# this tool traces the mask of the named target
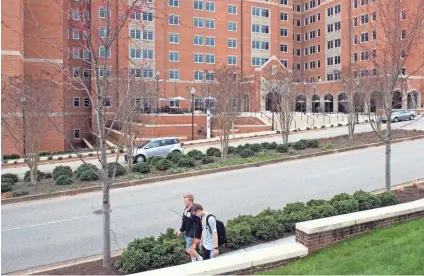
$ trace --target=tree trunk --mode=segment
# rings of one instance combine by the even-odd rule
[[[109,191],[110,183],[108,175],[107,156],[107,146],[106,141],[104,124],[104,120],[101,107],[97,109],[97,119],[99,135],[100,152],[100,156],[102,168],[102,193],[103,191],[102,200],[103,222],[103,267],[108,268],[111,266],[111,253],[110,230],[110,198]]]
[[[38,181],[37,180],[37,170],[36,166],[33,165],[31,161],[28,161],[32,164],[28,167],[30,167],[30,180],[33,185],[36,185]],[[31,158],[30,156],[29,158]]]
[[[390,116],[388,116],[386,134],[385,147],[386,145],[385,152],[385,183],[386,191],[390,192],[391,188],[391,125]]]
[[[353,139],[354,137],[353,138],[354,132],[354,123],[355,125],[354,118],[354,114],[349,113],[348,116],[348,129],[349,139]]]

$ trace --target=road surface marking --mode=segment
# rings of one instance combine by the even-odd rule
[[[309,175],[304,176],[301,178],[312,178],[318,176],[322,176],[331,174],[336,173],[343,171],[345,171],[353,169],[353,167],[349,167],[347,168],[340,169],[336,170],[328,171],[322,173]]]
[[[6,232],[16,230],[21,230],[23,229],[35,227],[48,225],[52,224],[65,222],[82,219],[91,217],[95,217],[94,215],[90,215],[88,216],[84,216],[67,219],[54,221],[44,223],[36,224],[25,226],[12,228],[1,230],[1,232]]]

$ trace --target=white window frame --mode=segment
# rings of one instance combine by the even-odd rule
[[[227,47],[230,49],[237,49],[237,39],[233,38],[228,38],[227,43]],[[233,47],[233,43],[231,43],[231,48],[230,45],[230,41],[233,41],[231,42],[235,41],[235,47]]]
[[[179,44],[180,40],[180,34],[178,33],[168,33],[168,39],[170,44]],[[178,41],[177,42],[173,41],[171,41],[171,36],[174,37],[176,37]]]
[[[178,69],[169,69],[168,74],[169,81],[170,80],[180,80],[180,73]],[[178,78],[171,78],[171,71],[174,75],[176,73],[178,76]]]
[[[205,54],[205,63],[208,64],[215,64],[216,62],[216,55],[214,54]],[[208,57],[210,58],[213,57],[213,62],[209,62],[211,61],[208,62]]]
[[[227,59],[228,65],[237,65],[237,56],[233,55],[229,55]],[[230,59],[233,60],[234,58],[235,62],[236,63],[230,63]]]
[[[237,32],[237,22],[235,22],[229,21],[228,24],[227,30],[231,32]],[[235,29],[230,29],[230,26],[235,26]]]
[[[169,55],[168,56],[169,62],[178,62],[180,61],[179,56],[179,52],[177,51],[169,51]]]
[[[80,140],[81,138],[81,133],[79,128],[75,128],[74,131],[74,139]],[[79,136],[77,139],[76,134],[78,131],[78,136]]]
[[[227,12],[228,10],[228,14],[235,15],[237,15],[237,6],[235,5],[229,4],[228,7]],[[235,12],[232,11],[236,10],[235,11]]]
[[[168,22],[169,25],[174,26],[179,26],[180,24],[180,16],[178,15],[169,15]],[[171,24],[171,18],[174,19],[177,19],[178,23],[177,21],[177,24],[174,24],[173,20],[174,21],[173,19],[172,22]]]
[[[76,108],[81,106],[80,98],[75,96],[74,96],[72,101],[73,103],[73,107]],[[77,99],[78,105],[75,105],[75,102]]]
[[[169,0],[168,2],[168,6],[173,7],[179,7],[179,0]],[[175,4],[176,2],[176,6]]]
[[[216,45],[216,38],[213,36],[208,36],[204,37],[204,45],[207,47],[215,47]],[[213,45],[208,44],[208,40],[211,41],[213,41]]]
[[[205,59],[204,54],[202,53],[194,53],[193,56],[193,62],[196,64],[200,64],[204,63]],[[197,62],[196,60],[197,57]]]

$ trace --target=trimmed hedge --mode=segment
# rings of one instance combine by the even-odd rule
[[[70,166],[62,166],[60,165],[55,167],[52,174],[55,181],[61,176],[67,176],[68,178],[72,178],[73,174],[72,170]]]
[[[146,163],[142,162],[144,163],[139,163],[135,164],[132,166],[132,170],[133,172],[144,173],[149,173],[150,171],[150,165]]]
[[[45,173],[44,173],[39,170],[37,170],[36,177],[37,182],[41,180],[42,179],[48,178]],[[29,182],[31,181],[30,176],[30,171],[27,171],[24,176],[24,181]],[[35,184],[34,182],[33,184]]]
[[[242,158],[246,158],[254,156],[255,154],[253,150],[249,148],[245,148],[247,149],[243,149],[239,154]]]
[[[280,238],[283,234],[285,229],[283,224],[279,223],[275,216],[273,215],[260,215],[255,218],[254,222],[255,236],[259,239],[266,241],[274,240]]]
[[[30,194],[30,192],[28,191],[16,191],[12,193],[12,196],[15,197],[25,196]]]
[[[319,148],[320,146],[319,140],[317,139],[310,139],[312,140],[307,140],[306,144],[308,148]]]
[[[158,161],[155,166],[156,169],[160,171],[165,171],[172,167],[173,165],[173,164],[170,160],[164,159],[159,161]]]
[[[392,192],[386,192],[382,193],[375,196],[380,199],[381,207],[389,206],[399,204],[399,201],[395,194]]]
[[[11,179],[14,185],[15,184],[19,182],[19,178],[18,175],[11,173],[6,173],[1,175],[1,180],[2,182],[6,180],[4,179]]]
[[[357,200],[353,199],[347,199],[345,200],[337,201],[333,203],[333,205],[339,215],[351,213],[359,211],[358,202]]]
[[[268,148],[268,149],[272,150],[277,148],[278,144],[276,142],[272,142],[272,144],[271,142]]]
[[[11,154],[7,155],[3,155],[3,159],[6,160],[16,159],[20,159],[21,158],[19,154]]]
[[[99,177],[97,173],[100,170],[94,165],[89,163],[85,163],[85,164],[80,165],[75,172],[76,177],[82,181],[81,176],[83,173],[84,172],[88,171],[88,173],[86,173],[84,178],[88,178],[85,176],[92,175],[96,175],[90,178],[95,178],[91,180],[95,180],[99,179]],[[83,181],[87,181],[89,180],[85,180]]]
[[[209,156],[221,157],[221,150],[217,148],[213,147],[209,148],[208,148],[206,152],[206,155]]]
[[[181,158],[178,162],[178,164],[177,162],[178,167],[184,167],[189,168],[194,166],[195,164],[195,159],[190,157],[183,157],[185,158]]]
[[[307,141],[303,139],[300,140],[294,143],[293,148],[297,150],[303,150],[307,148]]]
[[[116,163],[112,162],[114,163],[109,163],[107,164],[108,168],[108,175],[110,179],[113,176],[114,172],[115,168],[116,170],[115,176],[122,176],[126,174],[126,170],[123,165],[119,164],[120,163]]]
[[[60,177],[59,175],[55,181],[57,185],[69,185],[73,183],[72,178],[68,177],[70,176],[64,175],[60,175]]]
[[[236,153],[236,148],[233,146],[228,146],[227,152],[228,154],[232,154]]]
[[[202,163],[204,164],[208,164],[216,162],[214,161],[216,160],[212,157],[208,156],[204,156],[202,159]]]
[[[1,191],[2,193],[7,192],[13,191],[12,190],[14,185],[11,183],[1,183]]]
[[[193,158],[196,160],[200,160],[202,159],[204,155],[201,151],[195,149],[190,151],[187,154],[188,157]]]
[[[247,223],[241,223],[229,224],[228,222],[226,229],[227,238],[226,242],[226,246],[236,249],[249,244],[253,241],[253,236],[251,226]]]
[[[281,144],[277,146],[276,151],[279,153],[287,153],[289,150],[289,146],[285,144]]]
[[[148,163],[151,164],[156,167],[157,163],[158,163],[166,158],[164,158],[159,156],[155,156],[148,159]],[[179,161],[179,157],[181,154],[182,153],[176,151],[171,153],[167,156],[167,159],[171,158],[172,155],[172,158],[178,158]],[[174,157],[174,156],[178,155],[178,157]]]
[[[250,147],[251,150],[256,153],[261,151],[263,149],[261,145],[262,144],[254,143],[256,144],[252,144]]]
[[[178,162],[183,156],[183,154],[182,153],[178,151],[174,151],[174,152],[169,153],[167,157],[166,158],[174,163],[178,163]],[[150,159],[153,166],[155,166],[157,162],[163,159],[162,157],[153,157]]]

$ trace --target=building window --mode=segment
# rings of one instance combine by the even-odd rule
[[[288,29],[284,28],[281,28],[280,31],[280,36],[284,37],[288,37]]]
[[[172,25],[179,25],[179,16],[175,15],[170,15],[169,18],[169,24]]]
[[[280,51],[283,52],[288,52],[288,45],[286,44],[280,44]]]
[[[368,42],[368,32],[364,33],[361,33],[361,43]]]
[[[195,53],[194,56],[194,63],[203,63],[204,61],[204,55],[199,53]]]
[[[402,30],[401,33],[401,40],[404,40],[406,37],[406,30]]]
[[[281,12],[280,15],[280,20],[284,21],[288,21],[288,13],[284,12]]]
[[[256,16],[258,17],[260,16],[265,17],[269,17],[269,9],[264,8],[252,7],[252,16]]]
[[[74,129],[74,139],[80,139],[80,129]]]
[[[211,47],[215,47],[215,37],[206,37],[205,40],[205,45]]]
[[[73,28],[72,35],[72,36],[74,40],[78,40],[79,38],[79,31],[74,29]]]
[[[204,1],[202,0],[194,0],[194,9],[197,10],[203,10],[204,8]]]
[[[369,20],[368,15],[369,14],[365,14],[360,16],[361,20],[361,24],[364,24],[368,23],[368,18]]]
[[[194,80],[197,81],[201,81],[203,80],[203,76],[204,72],[202,71],[195,71],[194,74]]]
[[[90,52],[87,50],[83,50],[83,59],[85,60],[89,60],[90,58]]]
[[[231,65],[237,65],[237,57],[235,56],[228,56],[228,64]]]
[[[333,57],[329,57],[328,59],[327,57],[327,65],[333,65],[334,64],[334,60]]]
[[[147,12],[143,12],[143,21],[150,22],[154,21],[153,20],[153,13]]]
[[[202,36],[195,35],[194,38],[194,45],[197,46],[203,46],[204,44],[204,37]]]
[[[237,31],[237,23],[235,22],[228,22],[228,31]]]
[[[339,56],[335,56],[334,59],[334,64],[340,64],[341,62],[341,57]]]
[[[209,1],[207,1],[205,7],[205,9],[206,11],[215,12],[215,2]]]
[[[335,39],[334,42],[335,47],[341,47],[341,39]]]
[[[111,101],[111,99],[110,98],[106,98],[104,101],[104,106],[107,107],[111,107],[112,106]]]
[[[262,66],[264,64],[268,61],[268,58],[252,57],[252,66]]]
[[[102,67],[99,67],[99,76],[102,77],[103,77],[105,73],[105,69],[102,65]],[[108,67],[106,69],[106,74],[109,78],[111,75],[111,69],[112,68]]]
[[[153,39],[153,31],[149,31],[145,30],[144,32],[143,30],[143,40],[152,41]]]
[[[334,74],[327,74],[327,81],[333,81],[334,80],[333,75]]]
[[[232,14],[236,15],[237,13],[237,6],[233,5],[228,5],[228,14]]]
[[[78,97],[73,97],[73,107],[79,107],[80,105],[80,98]]]
[[[107,11],[106,8],[102,7],[99,7],[99,18],[106,18]]]
[[[207,54],[205,55],[206,63],[207,64],[215,64],[215,55],[213,54]]]
[[[106,28],[104,27],[100,27],[99,30],[99,37],[103,38],[106,37]]]
[[[84,68],[83,71],[83,75],[84,79],[89,79],[90,77],[90,69]]]
[[[207,29],[215,29],[215,20],[210,19],[206,19],[205,21],[205,25]]]
[[[374,12],[376,11],[372,12],[372,21],[375,22],[376,20],[376,12]]]
[[[260,25],[258,24],[252,24],[252,33],[260,33]]]
[[[237,48],[237,40],[235,39],[228,39],[228,48]]]
[[[213,81],[215,80],[215,76],[214,72],[206,72],[206,80],[209,81]]]
[[[280,61],[284,67],[288,68],[288,60],[280,60]]]
[[[73,51],[73,59],[78,59],[79,57],[79,49],[78,48],[74,48]]]
[[[288,0],[280,0],[280,5],[288,5]]]
[[[141,59],[142,57],[142,50],[133,48],[131,48],[130,51],[130,58],[133,59]]]
[[[372,35],[372,39],[375,40],[376,40],[376,30],[373,30]]]
[[[341,22],[339,21],[340,22],[336,22],[335,21],[334,26],[335,31],[337,31],[341,29]]]
[[[106,51],[104,46],[99,46],[99,57],[106,58]],[[110,49],[109,49],[107,57],[109,58],[111,57],[111,53]]]
[[[135,29],[130,29],[130,37],[131,39],[135,39],[137,40],[141,39],[141,30]]]
[[[90,107],[90,98],[86,97],[83,99],[83,106],[86,107]]]
[[[147,59],[151,60],[154,59],[154,55],[153,50],[145,50],[141,51],[143,52],[143,59]]]
[[[194,18],[194,27],[199,28],[203,28],[204,26],[204,19],[200,18]]]
[[[73,67],[73,78],[78,78],[80,74],[80,70],[79,67]]]
[[[174,7],[179,7],[179,0],[169,0],[169,6]]]
[[[369,57],[368,52],[361,52],[361,61],[364,61],[369,59]]]
[[[179,62],[179,52],[169,52],[169,61],[172,62]]]
[[[80,19],[79,15],[78,10],[72,10],[72,14],[73,20],[79,20]]]
[[[296,39],[299,43],[301,40],[301,34],[297,34],[296,37]]]
[[[180,35],[177,33],[169,33],[169,43],[174,44],[179,44]]]

